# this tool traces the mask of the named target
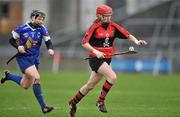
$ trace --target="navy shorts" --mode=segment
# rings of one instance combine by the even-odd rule
[[[16,60],[22,73],[25,73],[25,70],[29,67],[33,65],[35,65],[38,70],[39,63],[40,65],[39,58],[38,57],[30,56],[18,56],[17,55]]]
[[[94,70],[97,74],[97,72],[99,68],[103,63],[104,62],[106,62],[109,66],[111,62],[111,58],[105,58],[101,59],[95,58],[91,58],[93,59],[89,59],[89,64],[93,72]]]

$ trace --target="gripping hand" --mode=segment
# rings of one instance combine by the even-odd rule
[[[97,50],[94,50],[93,52],[96,56],[98,58],[104,58],[104,56],[105,54]]]

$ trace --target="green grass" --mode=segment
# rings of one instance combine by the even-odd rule
[[[105,114],[99,112],[95,104],[101,90],[102,85],[103,81],[97,85],[95,89],[94,89],[78,104],[77,117],[180,117],[180,75],[161,75],[155,76],[148,74],[118,74],[118,81],[113,87],[106,99],[106,105],[109,113]],[[4,84],[5,85],[0,85],[0,117],[67,117],[70,115],[68,114],[69,108],[66,101],[72,98],[82,85],[85,84],[89,77],[89,73],[81,72],[62,72],[55,74],[47,72],[41,72],[41,76],[44,95],[47,104],[52,105],[56,108],[53,112],[45,115],[42,113],[36,100],[34,96],[31,88],[27,90],[23,90],[14,83],[9,81]]]

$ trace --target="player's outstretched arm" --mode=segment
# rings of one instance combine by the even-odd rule
[[[135,44],[140,45],[147,45],[147,42],[144,40],[138,40],[137,38],[130,34],[128,39],[134,42]]]

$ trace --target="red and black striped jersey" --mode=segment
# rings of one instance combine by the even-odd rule
[[[101,52],[105,53],[106,54],[112,54],[113,52],[113,43],[115,38],[127,39],[129,36],[130,35],[128,31],[123,28],[119,25],[112,21],[106,26],[103,26],[102,22],[100,20],[99,22],[95,22],[89,29],[86,33],[83,39],[82,40],[82,44],[88,43],[94,48]],[[89,51],[89,56],[97,56],[94,53],[90,52]],[[110,58],[112,56],[106,56],[106,58]]]

